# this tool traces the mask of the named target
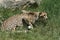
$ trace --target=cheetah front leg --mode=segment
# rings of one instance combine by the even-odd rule
[[[28,30],[33,29],[33,27],[32,23],[29,22],[28,26]]]
[[[28,30],[33,29],[33,25],[32,24],[29,20],[23,19],[23,22],[24,20],[27,25],[28,27]]]

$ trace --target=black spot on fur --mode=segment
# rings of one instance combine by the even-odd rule
[[[29,15],[33,15],[35,14],[31,12],[29,13],[27,14]]]

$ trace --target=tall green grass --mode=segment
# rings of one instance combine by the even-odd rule
[[[29,31],[28,33],[20,32],[21,33],[13,32],[15,33],[9,32],[1,32],[0,30],[0,40],[60,40],[60,0],[42,0],[42,1],[38,8],[34,9],[30,8],[25,9],[27,10],[36,11],[40,11],[40,12],[44,11],[48,13],[48,21],[46,25],[44,27],[43,24],[39,24],[38,21],[36,25],[38,25],[38,26],[34,28],[35,29]],[[21,12],[21,10],[17,10],[13,11],[9,9],[0,8],[0,27],[2,22],[3,21],[11,16],[15,15],[16,14],[20,14]]]

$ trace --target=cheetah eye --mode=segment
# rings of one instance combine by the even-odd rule
[[[44,16],[45,16],[45,15],[44,14]]]

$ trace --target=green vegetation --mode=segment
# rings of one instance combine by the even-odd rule
[[[37,11],[41,11],[39,12],[44,11],[48,13],[48,21],[46,25],[47,26],[43,26],[43,24],[37,24],[35,25],[39,25],[38,26],[34,28],[35,29],[29,31],[28,33],[20,32],[21,33],[16,32],[12,33],[13,32],[1,32],[0,30],[0,40],[60,40],[60,0],[44,0],[40,3],[42,4],[36,9],[27,8],[26,10]],[[11,16],[13,16],[13,15],[21,13],[21,11],[19,10],[11,11],[13,10],[9,9],[0,8],[0,27],[2,22],[3,21]]]

